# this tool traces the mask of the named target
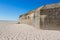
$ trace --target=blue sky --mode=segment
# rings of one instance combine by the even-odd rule
[[[0,20],[18,20],[19,15],[23,14],[31,10],[33,10],[43,5],[48,4],[59,2],[60,2],[60,0],[0,0]]]

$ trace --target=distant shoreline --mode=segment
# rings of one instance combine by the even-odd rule
[[[0,20],[1,21],[18,21],[16,20]]]
[[[11,20],[0,20],[0,23],[17,23],[19,21],[17,21],[13,20],[15,21]]]

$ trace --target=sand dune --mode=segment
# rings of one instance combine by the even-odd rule
[[[7,23],[3,24],[0,23],[0,40],[60,40],[60,31],[52,30],[43,30],[37,29],[31,26],[24,24],[5,24]]]

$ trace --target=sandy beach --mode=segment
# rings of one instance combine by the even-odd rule
[[[0,40],[60,40],[60,31],[52,30],[47,30],[37,29],[29,25],[23,24],[16,24],[12,23],[14,24],[8,23],[0,23]]]

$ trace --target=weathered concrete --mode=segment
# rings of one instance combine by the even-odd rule
[[[20,21],[18,22],[28,24],[30,25],[33,25],[34,27],[41,28],[43,29],[47,27],[49,30],[48,26],[49,27],[50,24],[53,28],[53,25],[57,27],[58,26],[60,26],[60,3],[55,3],[57,4],[51,4],[45,5],[41,7],[36,9],[36,10],[26,13],[28,14],[22,15],[23,16],[18,18],[20,18]],[[25,18],[26,16],[26,20]],[[28,16],[29,16],[29,17],[28,18]]]

